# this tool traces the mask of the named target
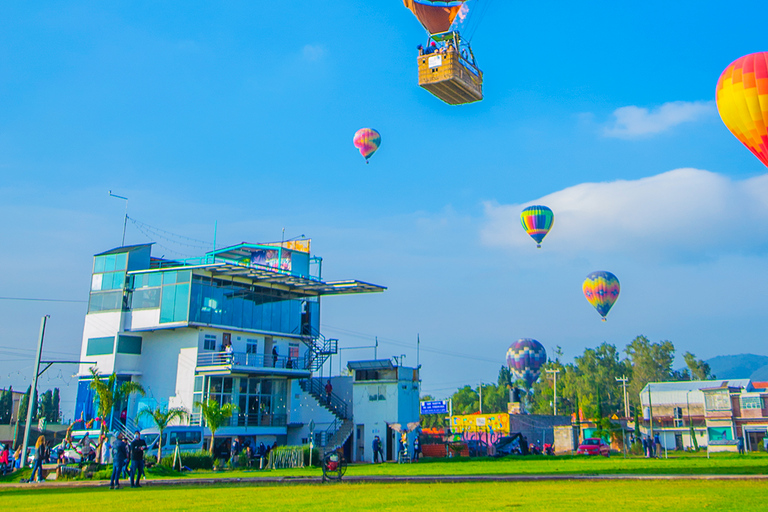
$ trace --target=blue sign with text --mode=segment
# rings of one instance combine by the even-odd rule
[[[448,414],[447,401],[441,400],[439,401],[426,401],[420,402],[420,408],[421,414]]]

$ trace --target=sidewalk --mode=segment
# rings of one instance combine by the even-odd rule
[[[344,483],[446,483],[469,482],[513,482],[578,480],[582,481],[631,480],[749,480],[759,481],[768,480],[768,475],[712,475],[708,474],[696,475],[629,475],[625,474],[605,475],[566,475],[554,474],[552,475],[473,475],[397,476],[350,476],[342,478]],[[225,485],[320,484],[321,477],[239,477],[241,478],[186,478],[151,480],[142,480],[142,487],[188,486]],[[0,489],[15,488],[88,488],[109,487],[109,480],[97,481],[55,481],[40,483],[12,483],[0,484]],[[124,488],[130,489],[128,484]]]

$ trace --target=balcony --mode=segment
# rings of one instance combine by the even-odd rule
[[[311,373],[310,368],[310,361],[305,357],[275,356],[268,354],[242,353],[236,352],[231,353],[219,352],[202,352],[198,354],[196,369],[198,374],[213,375],[248,374],[277,375],[298,378],[308,377]]]

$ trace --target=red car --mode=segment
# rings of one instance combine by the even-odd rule
[[[576,453],[580,455],[602,455],[606,457],[610,457],[610,447],[602,438],[587,438],[579,446]]]

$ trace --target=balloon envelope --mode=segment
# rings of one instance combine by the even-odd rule
[[[462,6],[466,0],[403,0],[406,7],[411,10],[427,31],[431,34],[439,33],[448,31],[459,12]]]
[[[367,161],[376,151],[380,147],[381,137],[379,132],[370,128],[363,128],[356,132],[353,139],[353,143],[359,150],[361,154]]]
[[[614,274],[606,271],[597,271],[589,274],[583,284],[583,291],[585,296],[589,302],[598,312],[602,317],[603,321],[620,294],[620,283]]]
[[[541,247],[541,242],[550,230],[553,224],[554,219],[554,215],[551,209],[545,206],[539,205],[531,206],[524,209],[521,214],[521,222],[525,230],[537,243],[537,247]]]
[[[768,52],[760,52],[741,57],[729,65],[722,73],[717,83],[716,96],[718,110],[725,125],[763,164],[768,165]]]
[[[538,341],[528,338],[522,338],[511,344],[506,353],[506,358],[507,364],[515,378],[525,380],[529,388],[539,377],[541,368],[546,362],[547,358],[545,349]]]

